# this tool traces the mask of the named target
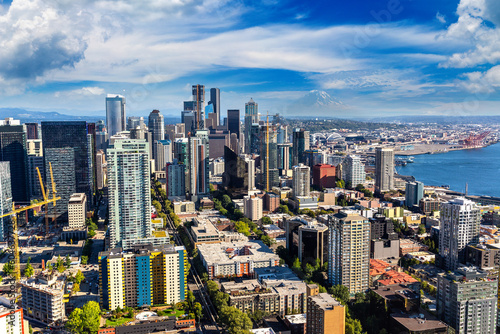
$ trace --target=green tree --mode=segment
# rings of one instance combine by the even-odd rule
[[[262,235],[261,240],[265,245],[270,246],[273,242],[273,241],[270,237],[266,235]]]
[[[186,297],[186,301],[188,304],[188,305],[190,308],[193,307],[193,306],[195,302],[195,298],[193,293],[190,289],[189,291],[188,289]]]
[[[249,236],[250,234],[250,230],[248,224],[242,221],[237,221],[235,224],[235,229],[239,232],[245,234],[243,235]]]
[[[30,323],[28,328],[29,330],[29,334],[33,334],[33,329],[31,325]]]
[[[82,255],[81,258],[81,263],[82,265],[86,265],[88,262],[88,256]]]
[[[354,319],[349,317],[346,317],[345,328],[345,333],[348,334],[362,334],[362,327],[361,323],[358,319]]]
[[[75,293],[80,291],[80,284],[75,282],[73,285],[73,287],[72,291],[75,292]]]
[[[426,229],[424,224],[420,224],[418,228],[418,232],[416,233],[420,234],[418,235],[426,233]]]
[[[293,263],[292,268],[292,269],[301,271],[301,264],[299,259],[297,258],[296,257]]]
[[[265,216],[261,219],[262,224],[266,225],[271,224],[272,224],[272,220],[269,217]]]
[[[334,285],[328,289],[329,293],[333,295],[333,297],[345,305],[347,304],[350,298],[350,295],[349,290],[346,286],[342,285]]]
[[[83,306],[82,311],[81,318],[82,322],[82,326],[84,330],[90,333],[95,333],[99,330],[100,324],[100,317],[101,311],[98,303],[94,301],[89,301]]]
[[[65,267],[69,268],[71,265],[71,259],[69,255],[70,254],[66,255],[65,261],[64,263]]]
[[[68,318],[68,320],[65,325],[66,328],[70,331],[76,333],[82,333],[83,331],[82,315],[83,313],[82,309],[78,308],[75,308],[71,313]]]
[[[24,276],[28,278],[33,276],[34,272],[34,270],[30,262],[30,258],[28,258],[27,264],[24,271]]]
[[[75,282],[79,284],[85,279],[85,277],[81,271],[82,270],[78,270],[78,271],[75,277]]]
[[[14,265],[13,261],[8,261],[10,262],[6,262],[3,266],[3,271],[5,275],[12,275],[14,271]]]
[[[232,334],[238,334],[249,333],[249,331],[252,327],[252,322],[246,313],[245,313],[234,307],[224,306],[220,313],[221,320],[227,327],[228,332]]]
[[[336,187],[339,188],[345,188],[345,182],[344,180],[340,180],[336,182]]]
[[[222,206],[226,209],[228,209],[228,208],[232,203],[232,202],[231,198],[227,195],[223,195],[222,198],[221,202]]]
[[[199,302],[195,302],[192,309],[196,319],[199,321],[201,319],[202,315],[202,307],[200,303]]]

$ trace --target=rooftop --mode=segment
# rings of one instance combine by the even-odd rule
[[[317,305],[321,308],[325,310],[331,310],[335,307],[339,306],[343,307],[343,305],[330,295],[327,293],[320,293],[319,295],[307,297],[310,298]]]
[[[72,204],[79,204],[83,203],[86,199],[86,195],[83,193],[76,193],[72,194],[69,200],[69,203]]]
[[[260,241],[246,241],[224,242],[213,244],[202,244],[198,245],[199,252],[203,257],[207,265],[222,264],[232,264],[236,262],[242,263],[251,261],[255,262],[272,261],[279,261],[279,257],[268,247]]]
[[[292,315],[286,315],[285,318],[287,320],[292,324],[305,324],[307,320],[306,314],[296,314]]]
[[[421,332],[434,330],[441,329],[446,329],[448,326],[443,322],[438,320],[434,317],[424,311],[420,310],[423,312],[419,314],[394,313],[390,315],[392,318],[404,327],[410,332]]]

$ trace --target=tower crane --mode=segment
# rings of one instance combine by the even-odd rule
[[[51,173],[52,194],[52,198],[49,199],[46,194],[42,179],[41,174],[38,167],[36,168],[38,175],[43,197],[43,201],[16,209],[14,205],[11,212],[6,213],[0,216],[0,218],[12,216],[12,242],[14,246],[14,277],[16,281],[19,281],[21,276],[20,269],[19,240],[18,242],[17,215],[18,213],[27,211],[41,206],[42,205],[46,205],[46,231],[48,235],[48,223],[47,219],[48,209],[48,204],[52,202],[55,207],[56,201],[61,199],[60,197],[56,197],[55,183],[54,182],[51,163],[49,161],[50,175]]]

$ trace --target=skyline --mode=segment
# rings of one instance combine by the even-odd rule
[[[182,102],[189,99],[192,84],[221,88],[221,114],[225,116],[227,108],[244,110],[244,105],[252,97],[260,106],[261,112],[279,112],[286,116],[297,116],[310,109],[313,116],[348,117],[406,115],[498,115],[500,76],[500,28],[500,5],[492,0],[463,0],[440,4],[427,0],[362,1],[355,4],[320,1],[310,3],[264,0],[259,2],[216,0],[164,1],[138,5],[130,0],[110,1],[15,0],[0,2],[0,29],[7,38],[0,42],[0,106],[41,111],[55,111],[72,115],[105,116],[105,94],[123,94],[127,99],[127,115],[147,116],[152,109],[159,109],[165,116],[178,116],[182,108]]]

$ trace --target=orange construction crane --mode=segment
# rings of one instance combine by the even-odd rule
[[[19,244],[18,239],[17,218],[17,214],[23,212],[39,207],[45,204],[47,209],[50,202],[55,206],[57,200],[61,199],[60,197],[56,197],[55,184],[53,179],[51,163],[49,161],[50,172],[51,170],[52,194],[52,198],[50,199],[47,198],[43,183],[39,169],[37,166],[37,171],[43,196],[44,201],[15,209],[14,203],[11,212],[1,215],[0,214],[0,218],[12,216],[12,236],[14,247],[14,277],[16,281],[19,281],[21,276],[20,269]]]

